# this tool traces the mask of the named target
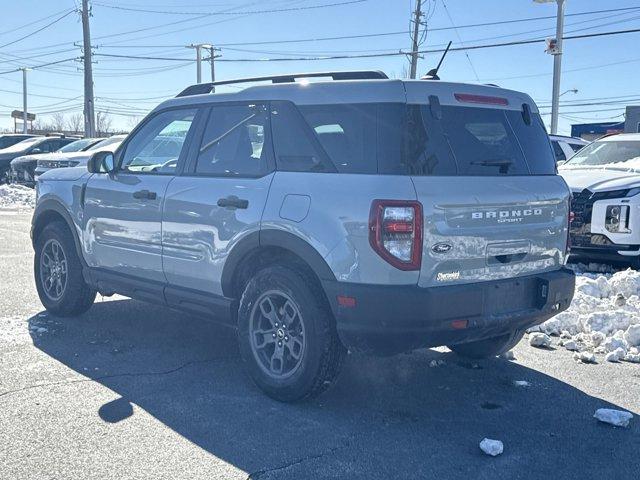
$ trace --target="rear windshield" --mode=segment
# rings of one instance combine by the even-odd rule
[[[539,115],[531,114],[527,117],[520,111],[487,108],[442,106],[436,114],[429,105],[409,105],[406,143],[403,170],[413,175],[455,175],[462,176],[535,175],[555,174],[555,159],[545,130]]]
[[[309,128],[309,133],[322,148],[339,173],[374,173],[423,176],[551,175],[556,173],[555,158],[540,116],[532,113],[525,115],[522,111],[475,107],[441,106],[436,110],[427,105],[386,104],[353,104],[306,106],[297,106]],[[291,134],[291,128],[277,128],[279,122],[274,122],[274,137],[276,152],[287,144],[281,136]]]

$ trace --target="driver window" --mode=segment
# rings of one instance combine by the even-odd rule
[[[174,174],[179,160],[183,150],[183,145],[191,127],[196,113],[195,109],[187,110],[173,110],[161,113],[156,116],[144,125],[129,141],[123,154],[120,166],[121,171],[133,173]]]

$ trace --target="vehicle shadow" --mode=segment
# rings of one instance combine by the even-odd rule
[[[498,359],[477,363],[462,360],[454,354],[425,350],[389,358],[349,357],[338,382],[329,392],[310,402],[292,405],[275,402],[262,394],[243,372],[233,331],[178,312],[129,300],[96,303],[86,315],[72,319],[52,319],[49,334],[32,334],[34,346],[65,365],[118,394],[120,398],[96,407],[96,413],[105,423],[119,423],[135,415],[134,404],[194,444],[257,478],[547,478],[606,477],[630,478],[638,469],[640,448],[638,421],[634,419],[630,428],[620,430],[597,422],[592,416],[596,408],[616,407],[554,378],[514,362]],[[485,437],[500,439],[505,443],[505,454],[494,459],[483,455],[477,445]],[[43,317],[36,315],[30,319],[30,331],[35,332]],[[530,387],[514,387],[514,380],[526,380]],[[550,351],[541,351],[539,355],[555,355]]]

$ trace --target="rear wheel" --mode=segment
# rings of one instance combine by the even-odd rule
[[[474,359],[484,359],[496,356],[507,352],[520,342],[525,332],[515,331],[508,334],[478,341],[453,345],[447,347],[462,357]]]
[[[84,280],[82,273],[82,266],[76,250],[74,241],[68,228],[60,222],[55,222],[46,226],[38,236],[35,247],[34,269],[36,286],[40,300],[47,310],[55,315],[62,316],[73,316],[81,314],[88,310],[94,302],[96,291],[89,287]]]
[[[293,402],[316,396],[332,384],[338,375],[344,354],[344,349],[338,338],[332,314],[319,288],[310,276],[300,271],[278,266],[273,266],[260,271],[249,282],[242,296],[239,311],[239,327],[238,332],[241,355],[250,375],[256,384],[268,395],[280,401]]]

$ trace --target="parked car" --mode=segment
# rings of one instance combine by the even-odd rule
[[[257,85],[237,92],[209,94],[214,84],[196,84],[154,109],[114,152],[96,151],[84,169],[72,168],[50,171],[40,176],[32,230],[35,276],[39,296],[46,309],[58,316],[75,316],[90,308],[97,292],[107,296],[116,293],[196,313],[237,329],[241,356],[252,378],[268,395],[286,402],[315,396],[334,382],[347,349],[377,354],[393,354],[421,347],[447,345],[461,356],[487,358],[511,349],[531,326],[547,320],[568,307],[574,292],[575,275],[566,267],[570,191],[560,176],[536,105],[528,95],[495,87],[424,80],[390,80],[380,72],[332,72],[261,78],[276,85]],[[331,77],[334,81],[295,83],[296,77]],[[179,142],[169,159],[163,144]]]
[[[115,135],[105,139],[93,139],[96,141],[91,145],[80,151],[74,152],[67,152],[64,148],[55,153],[39,157],[34,172],[34,178],[36,182],[38,177],[45,172],[51,169],[57,168],[81,166],[86,166],[87,161],[93,151],[100,150],[107,150],[114,151],[127,135]],[[73,144],[69,144],[66,148]]]
[[[24,140],[4,149],[0,150],[0,181],[7,181],[10,168],[11,161],[16,158],[26,155],[54,152],[63,146],[75,140],[74,138],[67,138],[55,136],[38,136]]]
[[[590,143],[580,138],[557,135],[548,135],[552,145],[558,166],[562,165],[578,151]]]
[[[103,139],[97,138],[87,138],[83,139],[74,140],[52,153],[47,153],[33,154],[17,157],[10,162],[10,170],[8,174],[9,181],[13,183],[19,183],[31,186],[35,184],[35,171],[38,162],[42,159],[56,158],[57,155],[63,155],[74,152],[81,152],[87,150]]]
[[[570,229],[571,237],[571,254],[589,261],[620,262],[630,263],[636,268],[640,268],[640,194],[640,134],[618,134],[603,138],[592,143],[579,152],[558,170],[573,192],[572,206],[573,218]]]
[[[0,150],[11,146],[26,139],[31,138],[37,136],[32,134],[2,134],[0,137]]]

